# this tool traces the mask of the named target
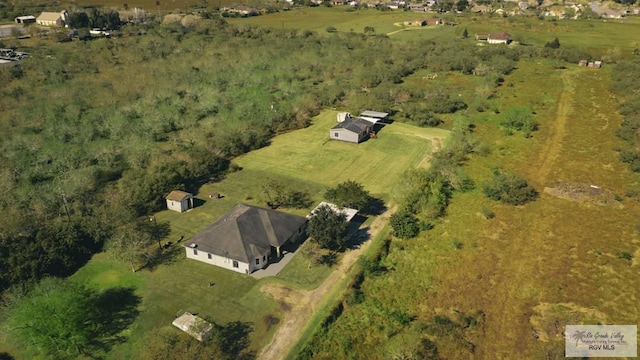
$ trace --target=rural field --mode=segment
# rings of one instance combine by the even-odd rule
[[[27,208],[21,215],[7,199],[0,206],[8,215],[0,223],[0,254],[12,260],[0,261],[0,289],[54,275],[99,291],[127,290],[134,310],[111,344],[91,355],[112,359],[144,359],[148,350],[178,332],[170,322],[184,310],[216,322],[227,358],[290,359],[514,359],[564,359],[564,326],[568,324],[639,324],[640,177],[619,160],[626,149],[620,137],[620,93],[613,92],[615,68],[639,52],[640,19],[560,21],[472,14],[442,15],[451,25],[410,29],[399,24],[424,15],[403,11],[354,10],[337,6],[304,8],[249,18],[209,19],[192,28],[177,24],[149,26],[148,33],[64,44],[33,38],[19,44],[35,56],[23,71],[0,71],[7,83],[0,103],[10,115],[0,118],[0,126],[8,135],[0,140],[0,193]],[[326,190],[351,179],[389,207],[381,215],[368,217],[363,226],[371,241],[343,252],[334,266],[312,264],[311,256],[300,251],[278,276],[258,279],[186,259],[180,241],[192,237],[240,202],[267,207],[269,182],[307,194],[312,206],[280,209],[304,216],[323,198]],[[173,244],[135,273],[108,244],[125,228],[135,228],[141,220],[149,227],[149,217],[165,231],[160,242]],[[393,112],[375,138],[357,145],[327,139],[338,112],[366,109]],[[490,199],[487,189],[501,172],[516,174],[537,192],[529,201],[513,205]],[[158,199],[177,186],[194,190],[197,206],[188,212],[158,211]],[[69,229],[102,241],[73,260],[50,251],[86,238],[68,236]],[[0,333],[0,359],[8,352],[17,359],[47,358]],[[196,5],[182,0],[140,0],[127,3],[163,13]],[[516,44],[507,47],[476,43],[474,33],[509,31]],[[509,126],[508,118],[519,111],[536,124],[528,132]],[[394,213],[414,221],[415,237],[397,231]],[[603,68],[578,67],[581,59],[604,59]],[[46,259],[30,267],[10,267],[27,258]],[[60,275],[45,267],[51,263],[69,265]],[[11,242],[29,249],[19,258]],[[64,105],[49,104],[50,96]],[[557,37],[559,47],[548,46]]]
[[[637,224],[640,205],[636,199],[624,197],[640,180],[618,160],[619,139],[614,135],[621,118],[616,112],[619,101],[609,93],[611,67],[600,69],[581,68],[573,63],[559,69],[550,61],[520,59],[516,70],[505,78],[505,86],[499,88],[492,103],[502,112],[514,106],[533,106],[540,128],[529,140],[519,135],[506,136],[499,124],[500,113],[468,113],[474,124],[474,138],[491,149],[488,154],[471,158],[463,168],[477,184],[477,190],[454,195],[446,215],[430,230],[411,240],[393,240],[383,263],[388,270],[382,275],[368,276],[360,288],[365,299],[357,305],[343,299],[341,315],[320,330],[314,341],[301,354],[313,353],[314,358],[347,358],[352,354],[361,354],[370,359],[381,359],[413,349],[417,340],[425,337],[434,343],[438,354],[446,358],[483,358],[512,359],[515,353],[526,359],[564,358],[563,325],[577,323],[637,324],[640,320],[637,304],[640,295],[635,256],[640,254]],[[497,168],[521,174],[540,192],[540,197],[530,204],[514,207],[489,200],[480,191]],[[550,195],[546,190],[569,183],[592,185],[621,202],[601,206],[591,198],[577,198],[569,193],[559,197]],[[389,320],[386,309],[401,309],[413,319],[403,327]],[[481,213],[488,208],[494,216],[487,220]]]

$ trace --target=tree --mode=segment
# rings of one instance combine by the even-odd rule
[[[366,191],[362,185],[352,180],[347,181],[339,184],[336,187],[328,189],[325,193],[325,198],[329,201],[340,207],[345,207],[354,208],[360,210],[366,210],[372,199],[368,191]]]
[[[150,221],[143,221],[141,220],[137,223],[132,223],[124,225],[117,229],[113,237],[107,242],[106,247],[113,257],[130,265],[132,272],[137,272],[136,264],[141,261],[149,262],[155,254],[151,247],[154,241],[153,237],[151,236],[158,226]]]
[[[371,26],[365,26],[364,29],[364,34],[375,34],[375,28]]]
[[[461,12],[465,11],[469,8],[469,4],[468,0],[459,0],[455,5],[457,10]]]
[[[467,29],[465,28],[462,34],[462,37],[466,39],[469,36],[468,33]]]
[[[82,285],[72,282],[47,277],[30,292],[10,307],[6,327],[9,336],[19,343],[46,357],[59,358],[75,358],[83,354],[88,354],[97,335],[94,331],[94,326],[99,315],[93,303],[96,296],[96,292]]]
[[[415,237],[419,234],[420,230],[418,219],[414,217],[411,213],[407,212],[398,212],[390,215],[390,223],[392,227],[393,231],[393,236],[398,238],[407,239]]]
[[[333,26],[329,26],[324,30],[329,33],[333,33],[337,32],[337,29]]]
[[[319,207],[318,207],[309,221],[308,228],[308,232],[311,239],[317,243],[320,247],[332,250],[344,250],[346,243],[346,236],[348,225],[345,214],[335,212],[328,206],[324,205]]]
[[[511,205],[521,205],[536,199],[538,195],[537,191],[532,187],[523,179],[519,176],[515,174],[509,173],[496,172],[494,175],[493,183],[485,186],[484,191],[485,195],[490,198]]]
[[[90,22],[89,17],[86,12],[79,11],[81,12],[73,12],[69,14],[67,21],[67,25],[71,28],[79,29],[80,28],[87,28],[90,26]]]

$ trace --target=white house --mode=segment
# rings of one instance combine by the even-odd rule
[[[167,209],[179,212],[184,212],[192,208],[193,208],[193,195],[189,193],[183,191],[175,190],[168,194],[166,198]]]
[[[289,242],[295,242],[306,237],[306,229],[307,219],[303,217],[244,204],[238,204],[219,219],[184,244],[187,258],[193,259],[241,273],[247,274],[267,266],[272,257],[280,259],[282,246]]]
[[[62,11],[58,13],[54,12],[42,12],[41,15],[36,18],[36,24],[38,25],[52,27],[60,27],[64,25],[64,23],[67,19],[67,11]]]

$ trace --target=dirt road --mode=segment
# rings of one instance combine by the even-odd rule
[[[369,240],[357,248],[347,252],[340,263],[336,268],[319,287],[313,290],[296,290],[280,284],[266,284],[260,289],[265,293],[286,304],[289,309],[273,337],[272,341],[262,349],[258,356],[259,360],[278,360],[283,358],[297,341],[311,318],[314,312],[326,297],[326,295],[338,287],[358,258],[370,245],[372,241],[388,221],[389,216],[396,210],[390,207],[387,211],[376,218],[371,225],[369,231]]]

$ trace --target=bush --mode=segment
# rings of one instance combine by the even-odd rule
[[[538,130],[538,125],[533,116],[533,112],[530,108],[526,107],[515,107],[506,111],[500,124],[505,127],[507,131],[515,130],[516,131],[522,131],[525,137],[530,137],[531,132]]]
[[[337,29],[336,28],[332,26],[327,26],[325,30],[329,33],[333,33],[337,32]]]
[[[414,216],[408,212],[399,212],[391,215],[390,219],[390,223],[393,229],[393,236],[398,238],[407,239],[412,238],[418,235],[420,231],[418,220]]]
[[[484,187],[484,192],[486,196],[494,200],[500,201],[507,204],[514,205],[521,205],[534,200],[538,197],[538,192],[523,179],[516,174],[506,173],[499,173],[494,175],[493,183]]]
[[[495,215],[493,211],[487,207],[485,207],[483,206],[480,211],[482,215],[483,215],[485,219],[491,219],[495,217]]]

